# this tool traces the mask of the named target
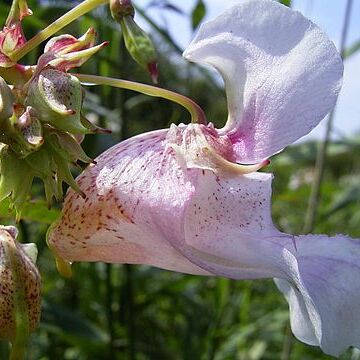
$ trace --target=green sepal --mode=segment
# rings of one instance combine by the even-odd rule
[[[32,106],[38,111],[40,120],[51,125],[57,129],[69,132],[75,134],[85,134],[91,132],[81,124],[81,111],[83,96],[80,82],[76,77],[62,71],[51,69],[44,69],[31,82],[26,100],[26,104]]]
[[[90,120],[88,120],[85,116],[81,115],[81,121],[82,125],[86,127],[92,134],[111,134],[112,132],[111,130],[103,128],[93,124]]]
[[[9,197],[11,207],[15,207],[17,220],[21,218],[21,211],[30,191],[34,176],[33,172],[24,159],[20,159],[11,151],[7,145],[3,145],[0,151],[0,202],[7,197]]]

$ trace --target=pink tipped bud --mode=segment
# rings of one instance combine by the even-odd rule
[[[20,21],[8,27],[4,27],[0,34],[0,67],[12,67],[15,63],[11,59],[11,55],[25,43],[26,41],[25,37],[23,33],[22,27]]]
[[[48,41],[45,47],[43,56],[49,55],[47,64],[57,68],[58,70],[67,71],[72,68],[81,66],[84,63],[93,55],[99,51],[110,42],[104,42],[95,46],[96,32],[92,27],[85,34],[78,39],[68,34],[55,37]],[[39,61],[38,66],[42,65]]]

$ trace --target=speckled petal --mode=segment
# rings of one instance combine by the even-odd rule
[[[79,186],[86,195],[85,200],[71,190],[66,199],[62,218],[49,235],[50,246],[63,258],[69,261],[99,261],[123,263],[141,263],[182,272],[220,275],[236,278],[269,278],[282,275],[281,250],[284,242],[290,242],[289,237],[280,233],[272,224],[270,213],[271,174],[257,173],[245,176],[219,176],[209,170],[188,167],[179,163],[177,154],[168,143],[167,131],[158,131],[133,138],[114,147],[99,157],[96,165],[88,168],[78,179]],[[186,133],[186,126],[179,129]]]
[[[207,272],[188,261],[167,240],[174,233],[181,231],[181,218],[184,207],[193,191],[193,183],[198,175],[196,170],[184,170],[177,164],[175,153],[163,144],[168,130],[164,130],[141,135],[119,144],[108,150],[97,159],[97,165],[88,168],[78,179],[79,186],[86,195],[84,200],[71,190],[66,199],[62,218],[49,235],[49,244],[61,257],[68,261],[100,261],[116,263],[127,263],[146,264],[186,273],[207,274]]]
[[[266,0],[250,0],[240,4],[227,11],[215,19],[202,25],[197,35],[184,53],[184,57],[191,61],[214,66],[224,78],[229,108],[229,120],[220,134],[227,134],[233,142],[238,163],[257,163],[279,151],[313,129],[333,107],[341,86],[343,67],[341,58],[334,45],[318,27],[299,13],[274,1]]]
[[[239,279],[286,277],[282,255],[282,249],[285,244],[291,243],[291,237],[279,232],[273,225],[270,212],[272,174],[256,173],[229,178],[221,178],[208,171],[203,171],[199,177],[195,186],[195,191],[187,207],[184,217],[184,230],[183,239],[178,239],[176,244],[173,237],[173,245],[193,262],[216,275]]]

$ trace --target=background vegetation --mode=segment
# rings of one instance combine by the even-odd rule
[[[80,263],[74,265],[74,277],[66,281],[57,273],[52,256],[44,243],[47,226],[58,216],[59,208],[48,211],[45,206],[40,183],[34,187],[33,197],[25,211],[25,219],[20,222],[20,241],[37,243],[39,250],[38,264],[43,278],[43,314],[39,330],[32,336],[27,359],[77,359],[81,360],[104,359],[207,359],[212,360],[235,359],[253,360],[262,359],[328,359],[319,349],[307,346],[293,339],[289,328],[287,304],[272,281],[236,281],[220,278],[206,278],[179,274],[143,266],[113,265],[98,263]],[[170,123],[189,122],[189,117],[181,108],[162,100],[116,89],[96,87],[87,90],[86,103],[87,114],[100,125],[113,129],[113,135],[87,136],[85,143],[87,153],[94,157],[118,141],[149,130],[167,127]],[[314,233],[345,233],[360,239],[360,181],[360,134],[329,144]],[[274,158],[270,170],[275,172],[273,211],[275,223],[285,232],[302,233],[312,184],[316,175],[315,160],[319,144],[313,142],[291,147]],[[150,24],[159,55],[161,86],[177,91],[195,99],[206,111],[208,118],[220,127],[226,118],[226,106],[223,88],[208,72],[182,60],[180,51],[166,30],[155,25],[142,9],[138,9]],[[102,7],[63,30],[78,36],[94,25],[101,40],[110,40],[111,45],[82,67],[81,72],[148,82],[149,78],[129,57],[124,48],[119,27],[112,21],[107,8]],[[29,4],[36,14],[24,20],[27,39],[74,5],[71,1],[42,1],[30,0]],[[206,10],[199,2],[193,13],[188,15],[195,29]],[[12,223],[13,214],[7,212],[7,203],[0,203],[0,223]],[[0,21],[4,21],[10,2],[2,0],[0,4]],[[350,350],[341,359],[360,359],[359,352]],[[34,63],[42,49],[38,49],[26,58],[27,63]],[[6,343],[0,343],[0,358],[5,360],[8,349]],[[160,13],[167,1],[156,1]]]

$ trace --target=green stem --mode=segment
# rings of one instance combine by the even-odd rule
[[[191,116],[191,122],[194,123],[207,124],[207,120],[203,111],[194,101],[180,94],[161,88],[149,85],[134,82],[130,81],[112,78],[93,75],[77,74],[72,74],[75,76],[82,82],[91,85],[104,85],[116,87],[135,91],[151,96],[163,98],[174,102],[182,106],[190,112]]]
[[[20,48],[14,52],[11,56],[11,60],[17,62],[28,53],[44,41],[63,28],[81,16],[87,13],[97,7],[104,4],[108,3],[109,0],[85,0],[74,8],[56,20],[28,41]]]

